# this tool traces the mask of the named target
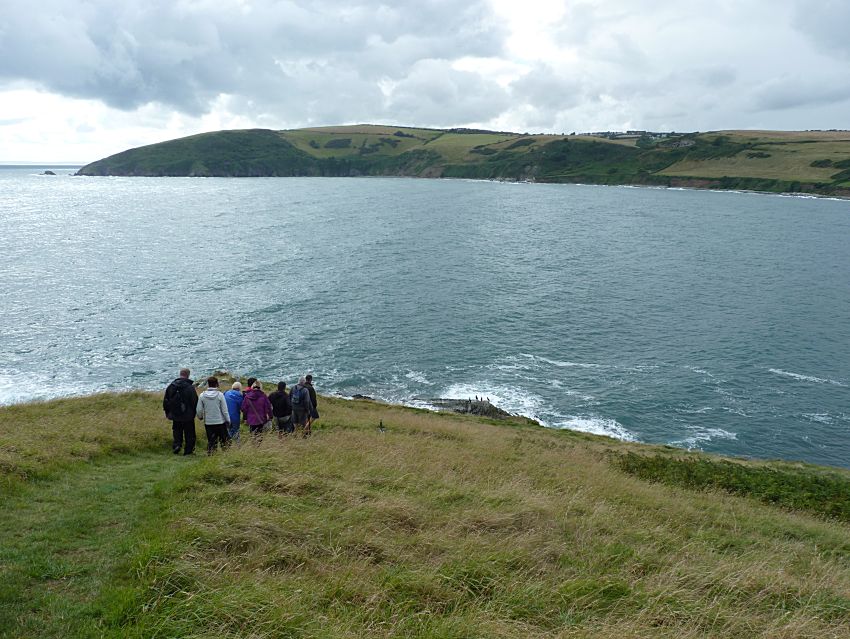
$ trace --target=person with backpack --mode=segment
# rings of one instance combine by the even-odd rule
[[[189,378],[190,372],[189,368],[184,368],[179,371],[179,377],[169,384],[165,391],[162,404],[166,418],[172,421],[173,447],[173,454],[179,454],[182,447],[184,455],[192,455],[196,444],[195,416],[198,398],[193,381]]]
[[[208,441],[207,454],[211,455],[217,447],[225,448],[229,441],[228,431],[230,426],[230,419],[227,404],[223,394],[219,391],[219,382],[216,377],[212,376],[207,379],[207,389],[200,396],[197,406],[197,417],[204,421]]]
[[[258,440],[267,424],[272,420],[273,416],[272,406],[268,398],[262,390],[260,381],[254,381],[251,387],[245,394],[241,409],[252,435]]]
[[[290,396],[292,406],[293,426],[306,437],[310,436],[313,408],[307,383],[306,378],[302,376],[297,384],[292,390]]]
[[[290,396],[286,391],[286,382],[280,381],[277,386],[277,390],[269,395],[268,398],[272,406],[275,424],[279,435],[281,436],[292,433],[294,429],[292,422],[292,408]]]
[[[240,382],[234,381],[230,390],[224,393],[224,396],[227,404],[230,421],[230,425],[228,435],[231,440],[239,441],[240,424],[241,414],[241,407],[243,402],[244,396]]]

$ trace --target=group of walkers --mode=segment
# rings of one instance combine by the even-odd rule
[[[195,418],[204,422],[208,444],[206,453],[211,454],[218,448],[226,448],[233,440],[238,442],[242,420],[246,423],[253,438],[257,441],[265,431],[276,430],[280,437],[297,433],[307,438],[311,433],[312,422],[319,417],[317,409],[317,397],[312,382],[312,375],[305,375],[288,393],[286,382],[280,381],[275,392],[265,395],[260,382],[255,377],[248,377],[244,393],[240,382],[235,381],[227,392],[221,393],[218,377],[212,376],[206,380],[207,389],[198,395],[188,369],[181,369],[178,378],[167,386],[163,399],[163,408],[166,418],[172,421],[173,454],[193,455],[196,441]]]

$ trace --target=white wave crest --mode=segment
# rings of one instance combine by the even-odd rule
[[[427,385],[434,385],[425,376],[425,374],[419,371],[410,370],[405,376],[407,378],[415,382]]]
[[[774,374],[791,378],[800,381],[804,381],[822,384],[830,384],[842,387],[846,386],[839,381],[791,372],[786,371],[779,369],[772,368],[768,371]]]
[[[801,416],[810,421],[814,422],[828,425],[833,423],[833,419],[832,416],[826,413],[806,413]]]
[[[688,427],[692,431],[691,435],[680,440],[672,441],[669,443],[674,446],[679,446],[687,448],[699,448],[701,444],[717,439],[730,440],[737,440],[737,434],[720,428]]]
[[[637,441],[636,437],[621,424],[615,420],[593,416],[569,416],[564,419],[557,421],[550,426],[554,428],[572,430],[611,437],[625,441]]]
[[[76,396],[105,390],[105,387],[94,387],[84,388],[66,383],[58,383],[44,375],[23,374],[7,371],[0,371],[0,406],[65,397]]]
[[[684,368],[698,374],[706,376],[710,378],[714,378],[714,375],[708,371],[702,368],[695,366],[685,366]]]
[[[604,368],[602,364],[555,360],[541,356],[537,356],[530,354],[522,353],[521,356],[537,361],[543,362],[557,367],[566,368],[570,367],[587,368]]]

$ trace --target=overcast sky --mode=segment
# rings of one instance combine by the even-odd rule
[[[738,128],[797,129],[850,128],[850,3],[845,0],[399,0],[288,0],[0,0],[0,161],[90,161],[132,147],[199,132],[228,128],[285,128],[348,123],[381,123],[435,127],[463,126],[534,132],[646,129],[687,131]]]

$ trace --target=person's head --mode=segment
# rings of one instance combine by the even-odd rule
[[[253,387],[254,382],[257,381],[257,377],[248,377],[246,383],[247,388],[249,388]]]
[[[306,379],[305,377],[301,377],[299,380],[298,384],[303,386],[304,385],[305,385],[307,380]]]
[[[212,376],[207,379],[207,386],[210,388],[218,388],[219,386],[219,381],[216,377]]]
[[[279,391],[284,391],[286,388],[286,383],[283,381],[279,381],[277,385],[278,392]]]
[[[251,384],[251,388],[255,389],[262,390],[262,387],[260,382],[259,381],[255,381]]]
[[[237,381],[235,381],[232,385],[232,389],[234,390],[241,391],[242,387],[241,383]]]
[[[314,377],[310,374],[305,375],[305,379],[308,384],[312,384],[313,378]]]
[[[186,368],[182,368],[179,372],[179,376],[182,378],[186,378],[188,379],[190,375],[190,369]]]

